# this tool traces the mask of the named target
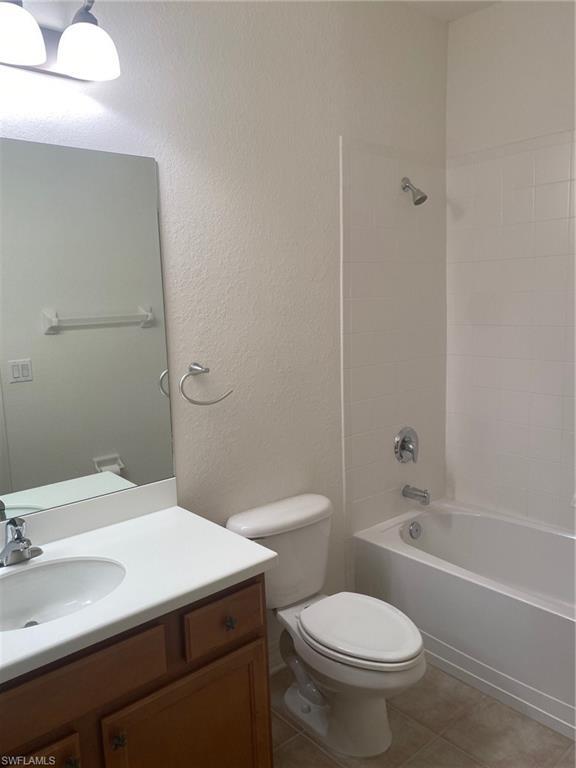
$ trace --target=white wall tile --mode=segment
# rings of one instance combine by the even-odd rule
[[[353,333],[375,331],[382,331],[397,327],[401,320],[399,303],[394,298],[388,299],[350,299],[345,301],[344,308],[345,313],[344,326],[347,332]]]
[[[393,363],[386,364],[370,365],[357,368],[344,369],[344,376],[345,398],[351,402],[373,398],[377,398],[387,394],[395,393],[397,386],[397,370]]]
[[[533,256],[552,256],[570,254],[573,248],[570,231],[570,220],[566,219],[560,219],[556,220],[535,222],[534,227]]]
[[[567,332],[566,328],[562,326],[542,326],[532,328],[532,356],[535,360],[544,361],[565,361],[567,358],[567,343],[566,345]]]
[[[571,144],[562,144],[543,148],[536,151],[535,156],[535,184],[542,184],[566,180],[570,178],[571,164]]]
[[[522,152],[503,158],[502,163],[503,185],[505,191],[526,187],[533,186],[534,182],[534,168],[535,160],[533,152]]]
[[[563,424],[563,398],[551,395],[537,394],[532,394],[531,399],[529,422],[532,426],[539,427],[546,427],[552,429],[561,429]]]
[[[560,290],[556,291],[536,291],[531,294],[532,300],[532,311],[531,320],[533,325],[540,326],[559,326],[567,324],[569,320],[569,304],[570,292],[566,290]]]
[[[503,146],[491,155],[502,159],[479,163],[476,156],[452,175],[451,190],[460,209],[447,215],[448,351],[446,389],[446,483],[449,493],[463,501],[573,529],[574,509],[570,506],[575,484],[574,268],[576,196],[574,188],[576,145],[552,137],[537,149],[519,152]],[[502,226],[498,222],[497,205],[501,204]],[[473,226],[469,208],[474,207]]]
[[[418,464],[419,476],[437,496],[444,493],[446,306],[445,176],[442,170],[403,159],[401,171],[398,159],[390,156],[390,152],[358,146],[352,153],[343,186],[344,215],[343,260],[343,350],[345,458],[348,517],[354,531],[409,508],[399,489],[408,477],[393,455],[393,437],[404,423],[413,423],[422,438],[421,460]],[[474,198],[466,199],[475,186],[474,172],[449,177],[454,196],[461,199],[471,222],[474,210]],[[400,176],[406,174],[431,195],[426,205],[416,209],[399,187]],[[466,252],[465,242],[476,248],[472,237],[457,247]]]
[[[525,187],[517,189],[507,189],[504,194],[503,207],[503,225],[512,225],[520,223],[526,223],[532,220],[534,212],[534,187]],[[551,215],[543,218],[553,218]]]
[[[569,217],[570,205],[570,183],[566,181],[546,184],[535,187],[534,204],[534,220],[539,221],[553,219],[561,219]]]
[[[370,399],[348,403],[345,412],[345,433],[349,435],[392,427],[397,421],[397,397],[394,393]]]
[[[398,361],[402,355],[402,345],[403,341],[400,330],[347,334],[344,338],[344,367],[357,367],[380,363]]]
[[[344,251],[344,258],[346,262],[367,261],[385,261],[398,257],[398,235],[397,230],[393,228],[373,225],[373,226],[366,225],[364,226],[351,226],[347,231],[348,244]]]

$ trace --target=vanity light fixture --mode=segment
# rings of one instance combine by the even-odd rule
[[[0,63],[24,66],[36,66],[44,63],[47,57],[45,44],[41,30],[33,15],[23,7],[22,0],[1,0],[0,5]]]
[[[58,71],[71,77],[78,79],[94,81],[106,81],[118,78],[120,74],[120,64],[115,44],[109,34],[99,26],[96,17],[90,12],[95,0],[85,0],[83,5],[74,16],[71,24],[64,30],[58,44],[57,62],[56,66]]]
[[[100,27],[96,18],[91,11],[95,0],[86,0],[74,16],[70,25],[63,31],[39,26],[33,15],[22,7],[22,0],[0,0],[0,63],[36,72],[89,81],[106,81],[118,78],[120,74],[120,63],[115,43],[107,32]]]

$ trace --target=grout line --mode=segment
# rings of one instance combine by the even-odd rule
[[[553,768],[557,768],[557,767],[570,752],[570,751],[574,749],[574,743],[572,743],[568,748],[561,756],[557,762],[551,767]]]
[[[441,740],[440,736],[435,733],[432,739],[417,750],[405,761],[399,764],[397,768],[404,768],[405,766],[409,766],[410,761],[425,750],[425,749],[430,747],[437,742]]]
[[[277,753],[278,752],[297,738],[302,735],[300,732],[296,732],[282,743],[273,748],[273,754]]]
[[[319,751],[327,757],[339,768],[346,768],[345,764],[340,761],[337,755],[329,751],[327,747],[316,741],[304,731],[302,733],[303,738],[315,747]]]

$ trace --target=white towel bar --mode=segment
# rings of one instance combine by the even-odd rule
[[[65,329],[79,329],[95,327],[112,326],[138,325],[142,328],[152,327],[155,318],[151,307],[143,307],[139,306],[136,314],[117,315],[77,316],[61,317],[55,309],[42,309],[41,318],[42,330],[45,335],[56,334]]]

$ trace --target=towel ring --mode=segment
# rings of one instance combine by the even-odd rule
[[[170,396],[169,391],[166,390],[164,386],[164,379],[167,377],[168,373],[168,369],[165,369],[161,374],[158,381],[158,385],[160,389],[160,390],[168,399]]]
[[[202,401],[191,398],[185,393],[184,388],[185,383],[189,377],[201,375],[209,373],[210,369],[201,365],[198,363],[191,363],[187,373],[182,376],[179,383],[180,394],[189,402],[192,404],[200,406],[208,406],[218,403],[222,401],[232,394],[233,390],[231,389],[221,396],[215,399]]]

